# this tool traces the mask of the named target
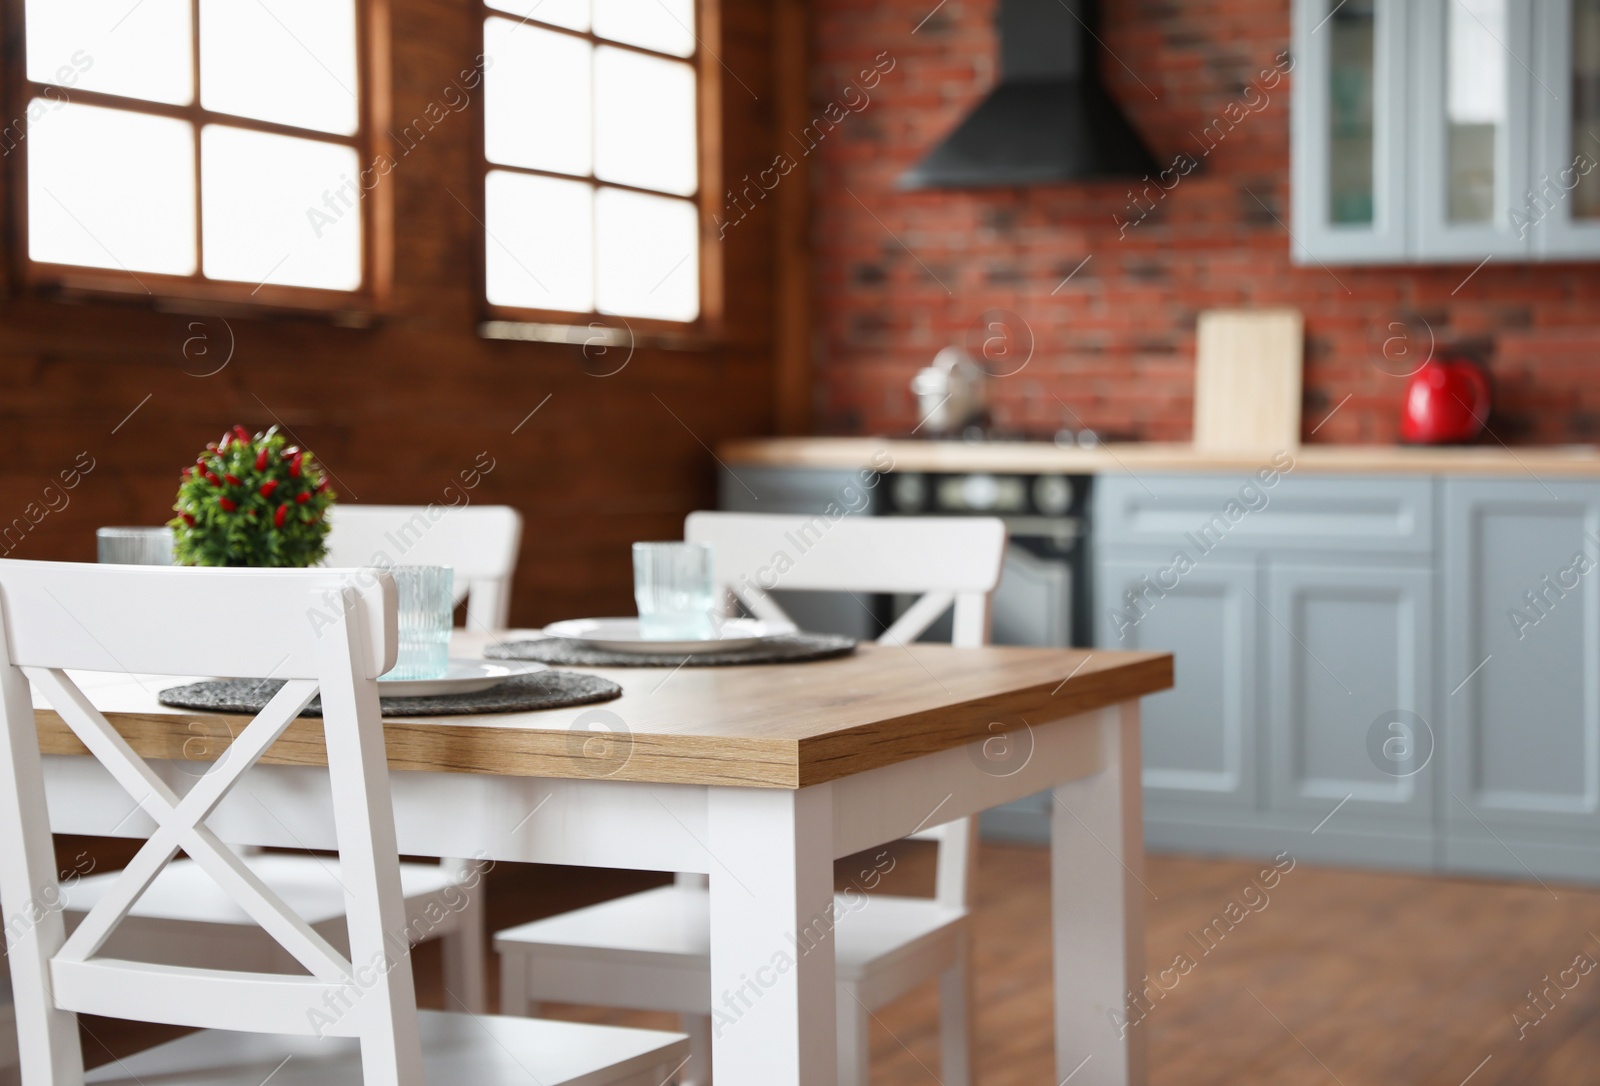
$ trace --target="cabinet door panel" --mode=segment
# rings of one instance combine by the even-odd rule
[[[1452,795],[1444,810],[1451,831],[1482,838],[1486,829],[1522,837],[1529,831],[1575,831],[1587,836],[1600,829],[1600,573],[1593,567],[1600,555],[1600,484],[1451,481],[1444,485],[1444,519],[1448,527],[1444,557],[1446,649],[1442,679],[1451,738],[1449,777]]]
[[[1274,565],[1269,571],[1263,631],[1268,645],[1268,727],[1272,752],[1272,807],[1287,810],[1328,810],[1342,802],[1342,819],[1430,821],[1433,737],[1431,700],[1432,572],[1422,569]]]
[[[1556,258],[1600,255],[1600,147],[1588,134],[1600,129],[1600,0],[1546,0],[1535,9],[1535,66],[1542,83],[1533,89],[1537,130],[1529,198],[1517,214],[1515,225],[1529,232],[1538,255]]]
[[[1407,254],[1404,212],[1406,161],[1406,4],[1401,0],[1376,0],[1354,3],[1338,0],[1295,0],[1291,204],[1293,235],[1290,254],[1297,263],[1366,263],[1404,260]]]
[[[1256,800],[1255,713],[1256,619],[1250,595],[1255,591],[1255,564],[1204,560],[1161,596],[1148,590],[1145,582],[1171,563],[1169,553],[1151,551],[1149,561],[1122,559],[1098,563],[1096,584],[1098,644],[1104,648],[1161,650],[1175,653],[1175,688],[1142,700],[1143,779],[1147,795],[1253,808]],[[1128,622],[1127,592],[1144,593],[1134,621]]]
[[[1415,182],[1410,215],[1416,230],[1412,252],[1421,261],[1473,261],[1490,256],[1525,257],[1533,250],[1528,233],[1513,221],[1515,212],[1525,208],[1532,148],[1533,93],[1555,93],[1535,85],[1531,0],[1416,0],[1412,33],[1421,47],[1415,52],[1412,120]]]
[[[1433,483],[1422,477],[1362,477],[1293,473],[1293,459],[1262,457],[1263,469],[1279,471],[1270,488],[1261,486],[1252,475],[1148,474],[1136,480],[1105,477],[1096,484],[1093,529],[1099,542],[1181,549],[1201,563],[1216,558],[1248,561],[1251,551],[1384,552],[1428,557],[1433,549]]]

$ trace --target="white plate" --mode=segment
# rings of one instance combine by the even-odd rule
[[[453,658],[448,661],[446,674],[442,677],[425,679],[394,679],[379,677],[379,694],[385,697],[426,697],[474,693],[492,688],[513,677],[546,670],[547,665],[533,661],[465,659]]]
[[[751,647],[772,636],[794,632],[793,627],[749,619],[729,619],[723,623],[719,636],[707,639],[673,640],[651,640],[642,635],[639,618],[598,618],[561,621],[546,627],[543,632],[549,636],[571,640],[601,650],[639,654],[698,654],[736,650]]]

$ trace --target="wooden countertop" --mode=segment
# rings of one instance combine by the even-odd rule
[[[622,697],[597,706],[516,714],[385,719],[391,769],[787,788],[816,784],[990,737],[993,721],[1010,730],[1127,701],[1173,686],[1171,654],[1004,647],[958,650],[946,645],[864,646],[851,656],[827,661],[780,666],[589,669],[623,685]],[[206,762],[218,758],[248,717],[169,709],[158,704],[158,690],[190,680],[109,676],[94,684],[75,673],[93,701],[142,757]],[[296,720],[262,760],[266,764],[326,765],[321,721]],[[41,749],[46,755],[87,753],[58,715],[35,699]],[[481,655],[487,637],[457,633],[451,655]],[[573,729],[581,715],[599,709],[622,726],[598,724]]]
[[[1061,448],[1047,442],[986,442],[895,440],[883,438],[777,438],[728,442],[717,450],[722,461],[731,466],[767,466],[945,472],[1045,473],[1081,474],[1153,472],[1250,473],[1272,464],[1273,453],[1201,453],[1184,444],[1126,443],[1087,448]],[[1600,478],[1600,448],[1592,446],[1499,446],[1435,447],[1308,445],[1289,451],[1296,473],[1434,475],[1555,478]]]

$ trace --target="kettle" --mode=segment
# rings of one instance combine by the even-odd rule
[[[987,407],[987,373],[960,347],[950,346],[938,352],[929,366],[917,372],[910,383],[911,390],[917,398],[918,428],[934,434],[953,434],[985,422]]]
[[[1442,358],[1429,360],[1409,378],[1404,394],[1400,429],[1401,441],[1413,444],[1444,444],[1469,442],[1481,433],[1490,410],[1490,389],[1487,376],[1477,364],[1465,358]]]

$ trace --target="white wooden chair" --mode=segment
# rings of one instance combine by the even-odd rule
[[[555,1083],[657,1086],[688,1053],[687,1039],[677,1034],[416,1011],[376,677],[393,665],[397,646],[393,578],[373,571],[185,569],[0,561],[0,903],[5,913],[24,1080],[28,1085],[257,1086],[270,1078],[277,1086],[364,1082],[368,1086]],[[346,890],[349,956],[329,944],[212,831],[205,821],[311,699],[321,693],[340,878]],[[239,733],[223,756],[181,796],[104,719],[72,676],[72,671],[271,677],[287,680],[280,693]],[[60,911],[49,907],[58,889],[32,695],[46,701],[155,826],[149,839],[69,939]],[[298,962],[298,974],[151,964],[108,957],[105,945],[134,900],[181,849]],[[197,1027],[202,1031],[84,1074],[78,1036],[77,1013]],[[318,634],[305,618],[332,593],[343,614]]]
[[[511,584],[520,546],[522,519],[518,510],[507,506],[471,506],[456,508],[441,506],[338,505],[329,511],[328,567],[348,567],[403,565],[445,565],[453,567],[455,602],[467,601],[466,627],[482,631],[504,630],[508,623]]]
[[[712,545],[715,582],[762,619],[786,619],[766,590],[843,590],[858,593],[921,594],[878,641],[890,645],[913,641],[953,605],[955,645],[977,646],[988,642],[991,597],[1000,577],[1006,543],[1004,524],[993,518],[840,518],[697,512],[687,518],[685,539]],[[709,909],[704,877],[680,874],[675,884],[509,929],[494,937],[501,960],[501,1013],[529,1013],[541,1000],[678,1012],[696,1047],[697,1083],[709,1083],[709,1052],[716,1012],[709,977]],[[868,1021],[872,1011],[926,980],[940,978],[942,1086],[971,1086],[969,878],[975,859],[975,823],[964,819],[917,834],[938,841],[936,892],[932,900],[873,894],[865,903],[849,894],[839,900],[836,939],[839,1086],[866,1086],[869,1080]]]
[[[521,515],[511,507],[338,506],[330,512],[329,566],[452,565],[456,603],[467,598],[469,626],[504,629],[521,530]],[[289,958],[196,863],[181,859],[170,864],[137,903],[108,948],[115,956],[201,966],[223,963],[264,972],[283,968]],[[471,862],[457,859],[435,864],[404,863],[399,870],[410,930],[425,939],[441,938],[446,989],[470,1012],[487,1010],[483,895]],[[342,949],[345,897],[334,863],[319,857],[240,849],[254,873],[288,901],[325,938]],[[64,891],[69,930],[115,885],[116,873],[89,875]]]

